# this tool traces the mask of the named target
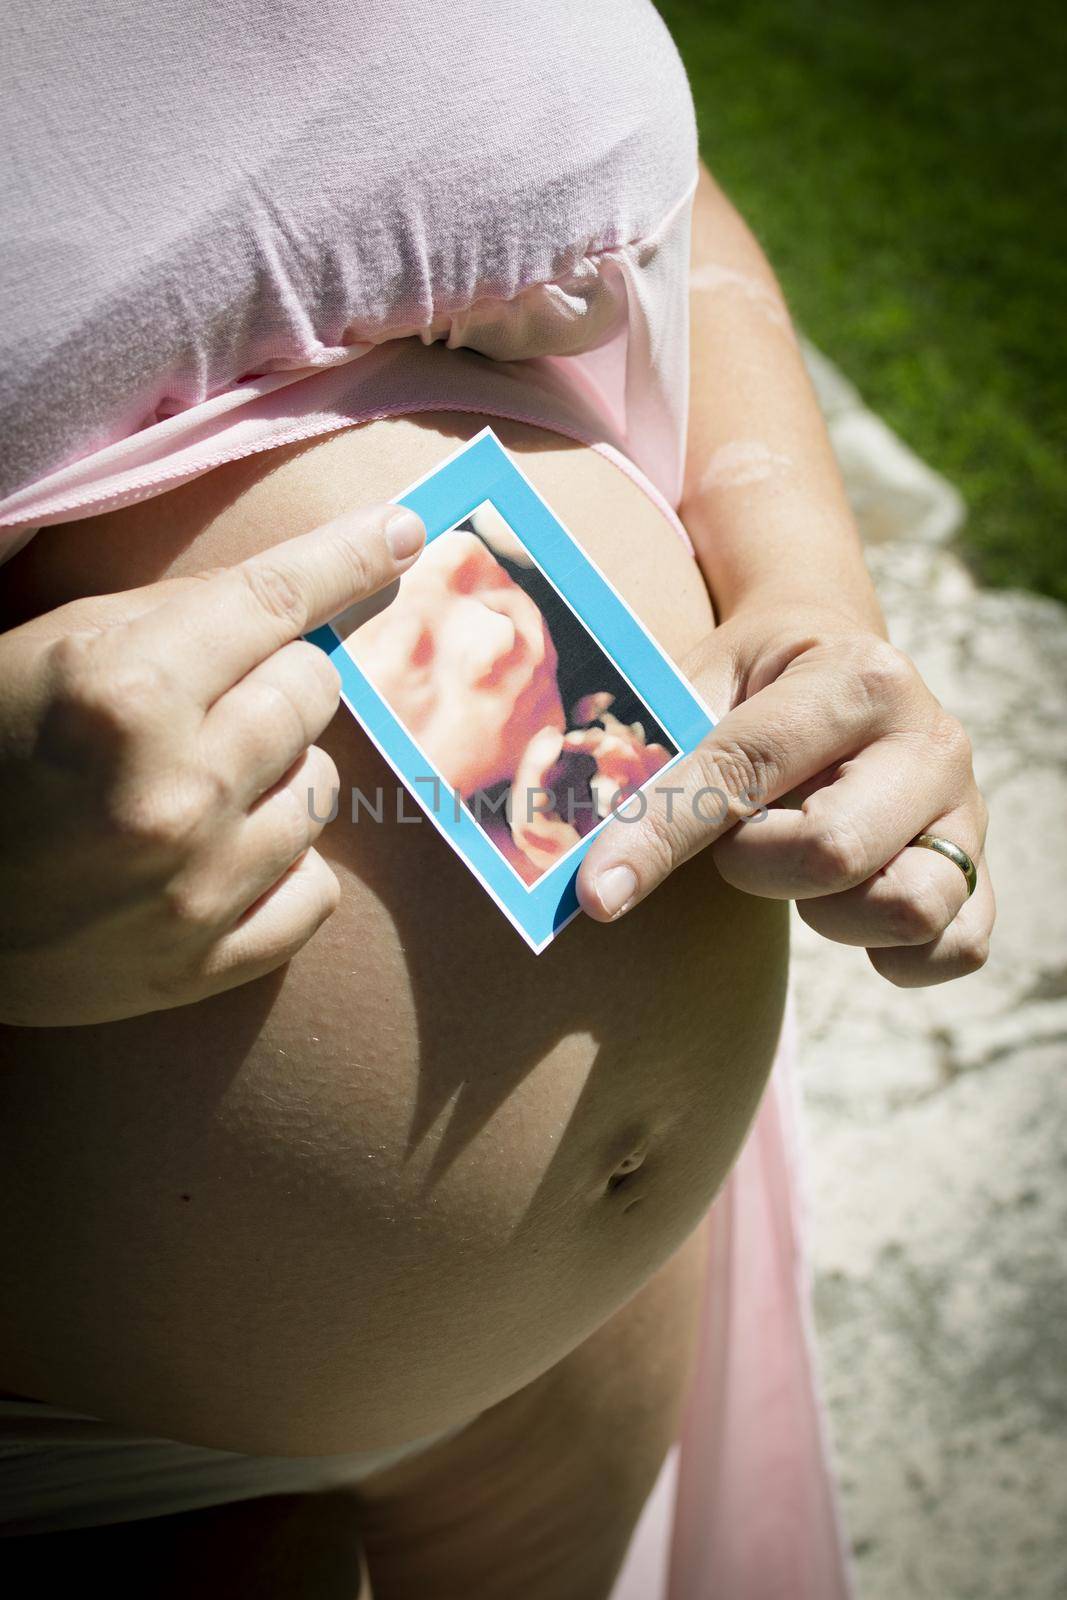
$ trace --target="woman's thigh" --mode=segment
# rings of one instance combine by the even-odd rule
[[[105,1027],[0,1034],[6,1204],[0,1223],[0,1385],[161,1436],[255,1453],[314,1454],[383,1448],[454,1426],[514,1395],[577,1348],[643,1286],[696,1228],[739,1149],[769,1072],[784,997],[786,908],[738,894],[720,881],[709,853],[693,860],[617,928],[578,919],[544,955],[533,957],[431,827],[341,817],[322,836],[342,884],[341,907],[285,972],[201,1004]],[[322,521],[348,505],[391,497],[488,419],[448,415],[370,423],[313,447],[227,468],[140,507],[38,536],[16,570],[26,602],[38,606],[226,562]],[[710,605],[694,566],[661,514],[629,479],[597,454],[540,430],[494,421],[505,444],[668,650],[680,659],[711,624]],[[347,789],[390,789],[391,773],[343,711],[325,737]],[[615,1169],[637,1158],[637,1170],[618,1184]]]
[[[538,1379],[482,1414],[461,1434],[364,1482],[357,1489],[360,1525],[376,1600],[471,1600],[606,1600],[625,1555],[633,1530],[679,1427],[694,1362],[708,1253],[708,1225],[706,1220],[638,1293],[580,1346]]]

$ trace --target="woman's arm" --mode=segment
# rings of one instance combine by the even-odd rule
[[[839,604],[848,616],[884,634],[885,629],[833,452],[779,286],[755,238],[702,163],[694,205],[691,261],[690,406],[684,490],[680,513],[692,538],[721,620],[752,599]]]
[[[673,771],[671,787],[653,785],[643,813],[614,821],[593,844],[579,872],[579,899],[590,916],[605,922],[621,917],[689,856],[710,845],[723,878],[746,893],[796,901],[803,920],[831,940],[865,947],[878,972],[906,986],[939,982],[974,971],[984,963],[996,908],[983,853],[988,814],[975,784],[967,735],[924,684],[910,660],[890,644],[827,435],[775,277],[751,234],[704,168],[695,200],[692,263],[691,401],[682,513],[718,613],[719,626],[685,666],[722,719],[692,757]],[[938,836],[935,848],[908,848],[921,834]]]

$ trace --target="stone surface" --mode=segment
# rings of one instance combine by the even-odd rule
[[[1000,905],[990,961],[982,973],[935,989],[898,991],[877,976],[862,952],[821,941],[795,917],[795,957],[821,1361],[860,1600],[1060,1600],[1067,1595],[1067,697],[1067,608],[1028,594],[982,591],[947,544],[963,520],[960,498],[864,409],[856,392],[815,351],[808,354],[895,642],[910,652],[941,701],[965,721],[992,816],[987,851]]]
[[[805,357],[864,536],[870,543],[902,538],[942,544],[953,538],[965,519],[965,505],[959,492],[943,477],[930,469],[882,420],[864,406],[856,390],[831,363],[812,346],[804,344]]]

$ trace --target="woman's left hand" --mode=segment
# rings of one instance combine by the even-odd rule
[[[973,777],[970,743],[960,723],[940,705],[909,658],[878,633],[831,608],[770,603],[741,608],[719,626],[684,668],[709,705],[731,707],[694,753],[644,790],[646,805],[632,799],[594,841],[578,874],[579,901],[589,916],[608,922],[623,916],[687,858],[709,845],[722,878],[743,892],[795,901],[805,922],[830,940],[865,947],[878,973],[901,987],[942,982],[977,970],[985,963],[996,904],[983,854],[988,812]],[[965,851],[977,868],[977,887],[971,896],[962,869],[934,850],[907,846],[921,833],[938,835]]]

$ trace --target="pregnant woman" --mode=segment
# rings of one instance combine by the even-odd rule
[[[117,1594],[604,1600],[615,1590],[659,1600],[665,1580],[622,1569],[643,1507],[674,1506],[671,1598],[770,1594],[825,1600],[846,1592],[795,1290],[782,1068],[789,898],[821,934],[861,947],[894,983],[936,983],[980,966],[993,912],[967,740],[886,637],[784,305],[759,248],[698,161],[689,86],[668,34],[647,0],[528,6],[459,0],[445,25],[428,4],[149,4],[133,12],[11,7],[5,170],[3,474],[0,527],[8,541],[0,648],[4,933],[0,962],[3,1205],[0,1209],[0,1517],[28,1581],[97,1579]],[[336,680],[299,634],[419,564],[417,527],[387,545],[385,503],[487,423],[723,721],[640,824],[610,823],[582,866],[582,916],[541,957],[532,957],[431,827],[338,820],[318,832],[334,783],[371,792],[391,775],[337,700]],[[708,783],[729,799],[713,820],[685,801]],[[745,823],[749,794],[784,803]]]

